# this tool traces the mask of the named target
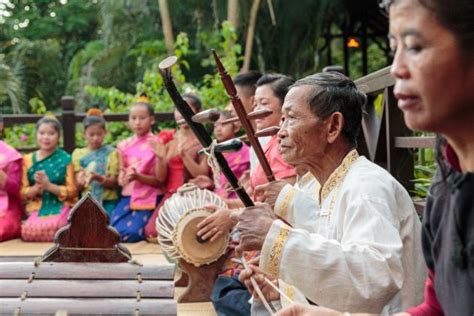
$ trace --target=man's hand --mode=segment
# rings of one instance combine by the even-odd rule
[[[232,221],[230,217],[232,210],[225,208],[219,208],[213,205],[214,213],[199,223],[197,227],[199,230],[197,234],[199,236],[204,240],[208,240],[208,238],[212,242],[222,235],[228,232],[233,226]],[[210,206],[205,208],[207,209],[212,207]]]
[[[275,205],[277,199],[280,192],[283,188],[288,182],[284,180],[276,180],[269,183],[263,184],[256,187],[254,193],[258,201],[263,201],[267,203],[273,208]]]
[[[272,209],[268,204],[263,204],[263,203],[256,206],[245,208],[237,217],[238,221],[237,228],[240,233],[240,241],[239,245],[236,249],[237,253],[241,253],[244,251],[248,251],[261,250],[262,247],[267,234],[273,222],[277,218]]]
[[[298,303],[290,306],[281,310],[274,315],[277,316],[343,316],[343,313],[337,311],[322,307],[311,305],[303,305]]]
[[[278,291],[277,291],[270,285],[265,281],[265,276],[261,270],[257,267],[253,265],[249,265],[248,268],[242,271],[239,276],[239,280],[244,283],[250,292],[256,299],[260,299],[252,284],[251,280],[252,276],[259,287],[267,301],[280,300],[280,295]],[[278,288],[278,280],[276,279],[274,280],[269,280]]]

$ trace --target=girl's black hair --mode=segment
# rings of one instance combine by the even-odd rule
[[[197,94],[191,93],[184,93],[182,96],[183,99],[186,98],[191,100],[192,104],[193,105],[189,105],[192,106],[196,112],[197,113],[201,111],[202,109],[202,102],[200,98]]]
[[[102,112],[100,110],[96,109],[90,109],[87,114],[83,121],[84,131],[88,129],[90,126],[94,125],[98,125],[104,129],[105,131],[106,127],[106,122],[102,115],[101,116]]]
[[[279,74],[263,74],[258,80],[256,84],[257,88],[264,85],[269,85],[274,93],[279,99],[281,104],[279,105],[281,106],[283,105],[285,96],[289,90],[289,87],[296,82],[292,78],[285,75]]]
[[[138,101],[133,103],[131,107],[139,105],[140,106],[144,106],[149,114],[149,115],[154,117],[155,113],[153,108],[151,104],[148,101],[148,97],[146,93],[141,93]]]
[[[44,124],[48,124],[52,125],[55,130],[59,135],[61,134],[62,126],[59,120],[54,117],[48,116],[43,116],[36,124],[36,130],[38,130],[40,126]]]

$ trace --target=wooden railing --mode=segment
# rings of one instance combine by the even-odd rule
[[[62,135],[63,139],[63,146],[65,150],[71,153],[76,147],[75,137],[76,133],[76,123],[82,122],[85,117],[86,113],[76,113],[74,109],[74,98],[69,96],[64,96],[61,100],[61,105],[62,113],[56,117],[62,122],[63,127],[63,131]],[[43,115],[25,114],[21,115],[4,115],[4,123],[6,126],[11,125],[36,123]],[[128,113],[119,114],[104,114],[104,117],[107,122],[121,122],[128,121]],[[173,113],[155,113],[155,118],[157,123],[161,122],[174,120]],[[33,149],[35,148],[26,148],[26,152]],[[25,148],[18,148],[21,150],[25,150]]]
[[[370,74],[355,81],[356,85],[368,95],[368,101],[364,115],[362,125],[363,131],[359,139],[358,150],[371,160],[388,170],[410,193],[413,189],[414,165],[413,149],[420,148],[430,148],[434,147],[435,141],[435,137],[416,137],[412,131],[405,124],[402,111],[398,109],[396,100],[393,93],[393,87],[396,80],[390,75],[390,66]],[[382,95],[382,103],[381,109],[377,110],[374,102],[379,95]],[[423,203],[415,203],[418,211],[423,207]]]

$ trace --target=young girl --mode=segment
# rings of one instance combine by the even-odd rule
[[[241,177],[244,172],[250,169],[249,147],[244,142],[242,147],[239,151],[233,152],[227,152],[223,154],[230,168],[238,179]],[[218,143],[230,140],[236,137],[236,133],[240,130],[240,123],[224,123],[225,120],[233,117],[232,112],[228,111],[222,111],[219,120],[214,123],[214,135]],[[220,173],[218,180],[219,179],[218,183],[214,183],[215,186],[214,191],[220,196],[225,199],[236,199],[237,197],[236,193],[232,190],[228,181],[224,174]],[[190,182],[194,182],[201,187],[207,187],[206,183],[212,183],[212,180],[206,176],[200,176]]]
[[[153,107],[142,98],[138,100],[140,101],[133,104],[130,110],[129,117],[129,124],[135,135],[121,142],[117,146],[117,150],[119,157],[119,173],[118,182],[122,187],[122,198],[117,205],[112,214],[111,224],[120,233],[122,242],[136,242],[145,239],[144,229],[156,206],[158,199],[162,196],[159,187],[163,185],[166,179],[167,168],[166,163],[163,159],[157,159],[152,147],[151,143],[157,141],[157,137],[151,133],[151,128],[155,121]]]
[[[178,188],[192,179],[201,175],[209,175],[209,170],[206,157],[198,154],[201,145],[187,124],[180,124],[177,130],[165,130],[160,132],[158,136],[158,141],[153,143],[155,153],[160,161],[162,161],[167,169],[166,183],[164,192],[165,194],[163,198],[160,202],[145,228],[145,233],[148,241],[156,242],[157,233],[155,224],[157,215],[159,210],[166,199],[175,193]],[[195,113],[201,111],[201,102],[198,96],[194,94],[183,94],[183,98],[189,105]],[[183,120],[181,115],[175,108],[174,117],[177,122]]]
[[[50,242],[59,228],[67,224],[67,217],[72,206],[76,202],[77,192],[74,181],[74,172],[70,155],[63,150],[58,148],[61,128],[60,122],[54,117],[45,116],[37,122],[36,140],[39,147],[38,151],[24,156],[21,195],[26,204],[26,210],[29,215],[28,219],[24,222],[21,228],[21,238],[26,241],[39,241]]]
[[[116,205],[118,197],[116,189],[117,184],[118,166],[118,158],[117,153],[112,146],[102,144],[107,133],[106,126],[106,122],[102,115],[102,112],[98,109],[90,109],[86,117],[83,122],[84,128],[84,137],[88,147],[75,149],[72,156],[74,166],[76,185],[79,191],[83,194],[90,192],[97,201],[102,204],[108,215],[110,216]]]
[[[22,158],[20,154],[13,148],[0,140],[0,242],[16,238],[20,236],[21,220],[23,213],[21,205],[20,193]],[[3,127],[3,120],[0,114],[0,136],[2,135]]]

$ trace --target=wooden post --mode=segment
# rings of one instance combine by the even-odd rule
[[[74,107],[74,98],[71,96],[63,96],[61,99],[62,114],[61,119],[62,117],[63,133],[63,146],[66,151],[70,153],[75,149],[75,135],[76,129]]]

